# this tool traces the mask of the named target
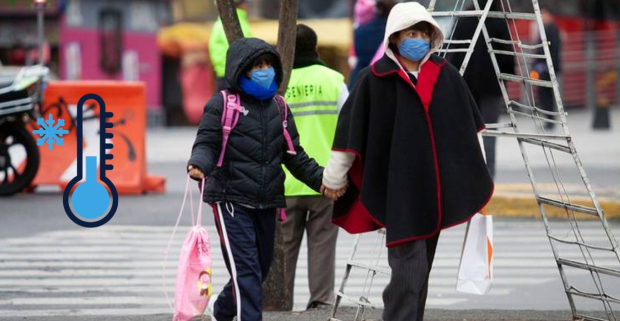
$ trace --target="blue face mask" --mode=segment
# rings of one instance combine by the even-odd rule
[[[271,84],[266,88],[259,85],[252,80],[242,75],[239,79],[239,85],[242,90],[249,95],[261,101],[265,100],[269,100],[273,98],[277,92],[278,86],[275,80],[276,79],[272,80]]]
[[[412,61],[418,62],[424,58],[430,49],[430,42],[420,38],[407,38],[400,43],[399,50],[400,55]]]
[[[251,76],[250,78],[252,82],[264,88],[269,88],[272,84],[274,80],[275,76],[275,71],[273,67],[269,67],[268,69],[261,69],[255,70],[251,72]]]

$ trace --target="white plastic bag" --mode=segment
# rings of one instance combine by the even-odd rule
[[[459,292],[482,295],[488,293],[491,287],[493,276],[493,229],[492,216],[479,214],[474,215],[468,224],[458,273],[457,286],[456,290]]]

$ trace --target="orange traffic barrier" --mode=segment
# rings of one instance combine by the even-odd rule
[[[113,166],[113,170],[107,171],[106,175],[114,184],[119,194],[140,194],[148,192],[165,192],[165,177],[147,175],[145,144],[146,122],[146,107],[145,84],[136,82],[102,81],[91,81],[69,82],[49,82],[44,95],[44,105],[41,110],[42,117],[47,118],[50,113],[55,120],[64,119],[64,129],[69,130],[69,134],[63,136],[64,146],[55,146],[51,152],[46,144],[39,148],[41,155],[40,167],[33,183],[33,187],[49,184],[58,184],[63,191],[68,182],[77,175],[77,129],[76,125],[77,103],[82,96],[89,93],[94,93],[102,97],[106,105],[106,111],[115,114],[108,121],[114,124],[113,128],[105,130],[115,135],[105,143],[112,143],[114,147],[106,152],[113,155],[113,159],[105,161]],[[83,146],[84,156],[99,156],[99,138],[100,132],[99,105],[91,99],[84,104],[83,135]]]

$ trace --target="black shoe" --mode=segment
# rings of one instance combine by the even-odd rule
[[[329,310],[333,308],[333,305],[314,301],[308,305],[307,310]]]

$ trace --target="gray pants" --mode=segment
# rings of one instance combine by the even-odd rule
[[[385,308],[383,314],[383,321],[422,321],[423,319],[428,289],[428,281],[437,245],[439,234],[428,239],[423,239],[410,242],[400,246],[388,249],[388,262],[392,271],[390,281],[383,293],[383,299]]]
[[[295,273],[302,240],[305,231],[307,231],[308,241],[308,257],[310,297],[308,306],[312,303],[333,304],[335,300],[334,290],[335,284],[335,254],[338,229],[331,221],[333,206],[333,202],[321,196],[307,196],[305,197],[293,197],[287,198],[287,219],[282,225],[283,243],[286,266],[285,273],[285,281],[291,294],[291,300],[293,300]]]

